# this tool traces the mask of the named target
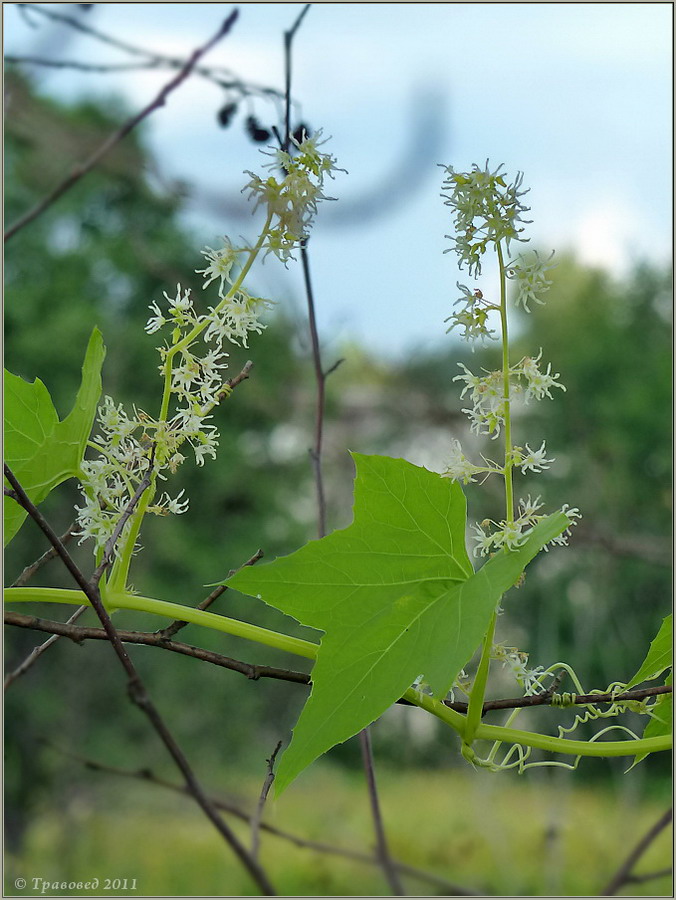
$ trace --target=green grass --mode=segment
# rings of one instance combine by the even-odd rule
[[[568,774],[550,779],[538,773],[519,778],[469,771],[403,773],[383,770],[378,773],[382,806],[392,853],[396,858],[488,895],[577,896],[597,895],[629,850],[668,806],[669,796],[636,797],[623,787],[621,795],[579,784]],[[237,896],[257,893],[232,854],[190,801],[148,784],[92,775],[92,793],[72,801],[65,809],[36,818],[28,833],[22,854],[6,856],[5,895],[32,895],[13,887],[16,877],[40,877],[53,882],[111,878],[137,878],[137,889],[125,895]],[[374,842],[362,777],[317,765],[278,799],[268,799],[266,821],[300,836],[358,850],[368,850]],[[302,848],[264,833],[261,837],[261,859],[279,894],[290,896],[390,895],[377,867]],[[671,864],[671,831],[667,828],[639,863],[639,873],[663,868]],[[241,805],[253,807],[262,782],[238,779],[230,784],[231,796],[246,798]],[[672,895],[670,877],[631,886],[631,896]],[[405,875],[406,890],[413,895],[444,893],[437,887]],[[229,818],[242,840],[249,841],[248,828]],[[78,894],[69,890],[48,892],[48,896]]]

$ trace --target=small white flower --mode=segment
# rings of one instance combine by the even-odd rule
[[[480,525],[474,524],[471,526],[475,531],[476,533],[473,539],[478,543],[474,550],[474,555],[477,556],[481,555],[482,556],[488,555],[495,544],[495,536],[492,534],[487,534]]]
[[[176,296],[172,298],[164,291],[163,295],[173,309],[179,311],[186,311],[192,307],[192,302],[189,289],[182,291],[180,283],[177,286]]]
[[[171,457],[168,461],[168,466],[172,474],[175,474],[179,466],[184,462],[186,457],[180,453],[176,451]]]
[[[195,409],[191,408],[180,408],[176,413],[172,421],[172,425],[183,435],[189,438],[197,434],[202,427],[203,419]]]
[[[564,513],[569,519],[569,526],[559,535],[550,541],[550,545],[555,545],[564,546],[568,544],[568,540],[571,534],[571,528],[577,524],[577,520],[583,517],[578,508],[574,507],[572,508],[567,505],[569,504],[564,504],[560,511]],[[548,546],[546,546],[544,550],[548,550]]]
[[[181,502],[181,498],[185,492],[183,488],[176,497],[172,499],[165,493],[166,500],[165,504],[168,511],[173,514],[179,515],[187,511],[189,504],[189,498]]]
[[[216,458],[218,442],[218,433],[214,431],[208,434],[204,433],[200,434],[198,443],[192,442],[197,465],[202,466],[207,455]]]
[[[220,250],[215,250],[209,247],[205,247],[200,253],[207,258],[209,264],[204,270],[195,270],[197,274],[202,274],[204,278],[203,290],[215,280],[220,279],[219,290],[219,294],[223,293],[225,280],[231,283],[229,278],[232,267],[237,261],[238,257],[238,251],[232,245],[228,238],[224,236],[224,247]]]
[[[520,460],[517,464],[521,469],[523,475],[529,470],[536,473],[549,468],[548,464],[554,462],[554,459],[546,459],[545,441],[543,441],[541,447],[536,451],[532,450],[527,443],[525,447],[526,454],[521,456]]]
[[[521,498],[518,503],[520,510],[519,519],[529,524],[534,524],[535,521],[542,518],[542,516],[536,516],[537,510],[541,509],[543,505],[540,501],[539,495],[535,500],[531,500],[531,496],[529,494],[526,500]]]
[[[145,331],[149,334],[156,333],[167,321],[160,309],[155,301],[148,308],[156,314],[149,318],[145,327]]]
[[[442,477],[449,477],[455,480],[461,480],[466,484],[476,481],[472,476],[486,470],[484,468],[475,466],[467,459],[462,451],[461,444],[457,439],[452,442],[452,447],[448,463]]]

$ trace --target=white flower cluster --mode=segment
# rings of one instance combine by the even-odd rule
[[[254,210],[263,204],[272,220],[265,243],[267,254],[272,253],[285,263],[293,257],[292,252],[307,236],[319,201],[336,199],[325,195],[323,191],[325,176],[333,177],[333,172],[337,170],[335,157],[318,150],[327,140],[320,140],[323,131],[319,130],[311,137],[306,137],[301,143],[291,137],[292,147],[291,153],[281,150],[262,151],[274,159],[265,168],[279,170],[284,173],[282,177],[273,175],[263,178],[250,171],[251,179],[244,189],[249,191],[249,198],[255,200]]]
[[[523,241],[520,236],[524,229],[519,225],[528,224],[521,215],[529,210],[520,200],[528,190],[521,190],[523,175],[518,173],[513,183],[507,184],[501,165],[492,173],[487,160],[484,170],[474,164],[470,172],[458,172],[451,166],[444,167],[447,174],[442,186],[445,205],[450,206],[455,214],[454,222],[455,236],[447,235],[455,244],[447,251],[454,250],[459,257],[461,270],[466,264],[470,275],[481,273],[481,258],[490,244],[496,245],[504,240],[508,250],[511,240]]]
[[[529,654],[512,647],[507,647],[501,644],[494,644],[491,653],[491,658],[502,662],[504,667],[508,668],[524,692],[526,696],[544,692],[545,689],[539,680],[545,671],[544,667],[540,666],[533,668],[528,667]]]
[[[464,382],[461,399],[469,392],[472,407],[463,410],[470,420],[472,432],[497,437],[505,420],[507,409],[503,374],[502,370],[490,371],[483,369],[486,374],[482,376],[474,375],[464,364],[458,363],[465,373],[455,376],[453,380]],[[565,391],[565,386],[556,380],[560,377],[558,373],[553,374],[549,363],[545,373],[538,367],[543,351],[539,354],[536,358],[526,357],[509,369],[510,387],[510,396],[522,394],[526,402],[532,399],[539,400],[545,397],[552,398],[551,388],[557,387]]]
[[[542,507],[539,496],[533,501],[529,495],[526,500],[520,499],[518,504],[520,512],[514,521],[504,521],[497,522],[487,519],[480,524],[472,526],[476,533],[475,538],[477,545],[474,551],[475,556],[485,556],[503,546],[509,549],[515,549],[522,546],[531,529],[546,516],[538,515],[538,510]],[[485,529],[492,527],[494,529],[487,533]]]
[[[98,411],[97,420],[100,432],[91,440],[100,450],[99,459],[83,460],[80,467],[80,482],[84,503],[82,507],[76,506],[80,543],[89,538],[95,541],[95,551],[101,551],[113,533],[118,522],[151,464],[151,438],[145,426],[151,419],[142,412],[135,409],[131,419],[120,405],[116,405],[111,397],[106,396]],[[187,509],[187,501],[181,502],[182,491],[174,500],[165,494],[152,510],[158,514],[181,513]],[[125,531],[131,526],[127,523]]]
[[[466,286],[458,282],[457,287],[462,292],[462,296],[453,305],[463,304],[460,311],[452,313],[444,322],[452,321],[446,333],[457,327],[465,329],[461,336],[464,340],[472,341],[478,338],[483,339],[487,338],[492,339],[496,332],[487,326],[489,311],[500,309],[485,300],[482,291],[478,289],[472,291]]]
[[[522,254],[517,257],[517,261],[509,263],[506,270],[506,276],[515,282],[517,289],[515,300],[516,305],[522,305],[525,312],[530,312],[528,302],[535,302],[544,305],[541,295],[548,290],[552,282],[546,278],[546,272],[556,266],[550,262],[554,255],[554,250],[547,261],[541,260],[537,251],[533,251],[533,260],[527,264]]]

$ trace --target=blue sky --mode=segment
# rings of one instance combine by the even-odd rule
[[[450,217],[439,196],[442,163],[465,169],[475,162],[505,163],[509,173],[524,170],[534,224],[528,228],[534,247],[575,251],[584,260],[623,273],[638,259],[668,260],[671,252],[672,8],[668,3],[551,3],[347,4],[315,3],[305,19],[294,44],[294,93],[302,106],[302,119],[332,135],[331,149],[350,175],[338,175],[332,192],[339,202],[321,207],[310,247],[321,332],[329,345],[355,337],[381,353],[394,356],[447,340],[443,321],[457,296],[456,280],[471,283],[446,250]],[[193,77],[150,120],[148,135],[164,173],[193,185],[197,199],[187,213],[198,242],[213,245],[220,233],[253,235],[254,222],[238,208],[243,169],[257,169],[262,159],[237,124],[225,131],[216,126],[215,113],[224,100],[219,89]],[[83,20],[106,32],[145,47],[186,56],[213,33],[232,7],[226,4],[98,4]],[[282,32],[295,20],[302,3],[242,4],[236,28],[209,56],[207,62],[227,66],[244,79],[281,88],[283,82]],[[66,97],[116,92],[136,111],[169,79],[166,72],[100,75],[40,70],[41,89]],[[30,29],[12,4],[5,6],[5,52],[42,52],[55,58],[124,62],[127,56],[82,37],[64,41],[65,30]],[[257,286],[273,299],[300,307],[302,300],[300,266],[287,270],[270,259],[257,275]],[[274,107],[257,101],[254,109],[260,120],[274,120]],[[491,267],[478,286],[490,291]]]

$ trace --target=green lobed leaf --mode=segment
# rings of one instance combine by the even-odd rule
[[[673,651],[672,646],[672,613],[664,619],[655,638],[651,643],[645,659],[638,671],[626,686],[627,690],[644,681],[656,678],[666,669],[672,666]]]
[[[42,502],[52,489],[70,477],[77,475],[91,429],[102,387],[100,374],[105,352],[101,332],[95,327],[89,341],[82,369],[82,379],[73,408],[64,420],[60,422],[46,386],[38,379],[31,383],[5,370],[4,402],[5,406],[5,460],[34,504]],[[4,497],[4,540],[7,545],[20,528],[27,514],[12,498]]]
[[[406,691],[418,675],[423,675],[437,697],[443,697],[478,646],[502,594],[515,583],[528,562],[570,523],[560,512],[539,523],[520,550],[495,555],[475,575],[465,547],[466,502],[460,485],[400,459],[353,454],[356,470],[353,524],[270,564],[244,569],[226,581],[230,587],[258,597],[304,624],[325,631],[312,674],[313,689],[294,730],[292,742],[281,759],[276,778],[277,790],[281,790],[317,757],[370,724]]]

